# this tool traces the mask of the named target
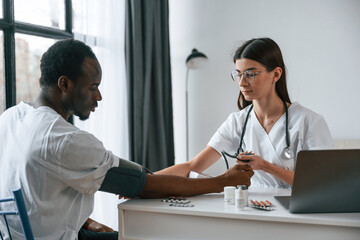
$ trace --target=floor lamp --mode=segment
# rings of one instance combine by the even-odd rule
[[[187,57],[186,62],[187,71],[186,74],[186,161],[189,161],[189,137],[188,112],[188,86],[189,70],[192,69],[197,69],[203,66],[207,61],[207,57],[206,55],[202,53],[197,51],[197,49],[193,49],[191,54]]]

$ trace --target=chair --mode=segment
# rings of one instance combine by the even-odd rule
[[[21,190],[22,189],[18,189],[13,191],[13,197],[6,198],[4,199],[0,199],[0,203],[3,202],[9,202],[14,201],[17,207],[17,210],[5,211],[0,211],[0,216],[1,214],[4,218],[9,235],[10,239],[12,239],[9,227],[6,216],[9,215],[19,215],[20,220],[23,232],[26,240],[34,240],[34,238],[30,223],[25,204]],[[2,240],[3,240],[3,237],[1,232],[0,231],[0,236]]]

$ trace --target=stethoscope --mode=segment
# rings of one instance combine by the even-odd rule
[[[295,154],[293,150],[290,146],[290,140],[288,126],[288,108],[285,102],[286,101],[283,101],[285,109],[286,119],[286,126],[285,130],[286,138],[286,146],[283,151],[283,155],[287,161],[288,160],[294,158]],[[253,108],[253,105],[251,105],[246,117],[242,131],[239,147],[234,155],[231,155],[224,151],[221,152],[226,163],[228,170],[228,163],[226,157],[227,156],[234,158],[237,158],[237,154],[238,156],[240,152],[244,152],[243,148],[242,147],[244,137],[246,129],[246,126],[251,112]],[[252,153],[247,153],[250,154]]]
[[[286,120],[286,126],[285,130],[286,138],[286,146],[283,151],[283,155],[285,158],[286,159],[290,159],[294,158],[295,155],[293,150],[290,146],[290,140],[288,126],[288,109],[287,105],[284,100],[283,103],[285,108]],[[240,153],[239,151],[244,152],[242,146],[244,136],[246,128],[246,127],[251,110],[252,112],[253,106],[252,104],[247,114],[244,125],[242,131],[242,133],[240,143],[238,150],[238,153]]]

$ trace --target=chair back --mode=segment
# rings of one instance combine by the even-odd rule
[[[12,238],[8,223],[6,216],[11,215],[19,215],[20,221],[24,235],[25,239],[28,240],[34,240],[34,238],[30,223],[25,204],[21,189],[19,189],[12,191],[13,193],[13,197],[6,198],[2,199],[0,199],[0,203],[3,202],[11,202],[11,201],[15,202],[17,209],[8,211],[0,211],[0,216],[1,214],[4,218],[7,230],[9,234],[10,239],[13,239]],[[0,231],[0,236],[2,240],[3,240],[3,236],[1,232]]]

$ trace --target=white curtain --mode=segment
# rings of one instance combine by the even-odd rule
[[[116,155],[124,159],[129,159],[128,132],[127,91],[126,83],[124,41],[125,29],[125,0],[74,0],[74,8],[80,10],[74,18],[74,33],[76,39],[83,41],[92,47],[102,67],[102,81],[100,86],[100,90],[103,98],[95,112],[91,114],[89,119],[85,121],[80,121],[77,117],[74,120],[75,125],[80,128],[93,134],[104,143],[105,148],[112,151]],[[95,193],[95,206],[93,214],[90,217],[113,228],[114,230],[118,230],[117,205],[120,201],[116,195],[100,192]],[[78,30],[80,34],[75,32]]]

